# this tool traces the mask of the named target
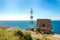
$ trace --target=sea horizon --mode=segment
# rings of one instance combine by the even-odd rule
[[[4,26],[13,27],[24,29],[29,29],[30,21],[28,20],[29,21],[25,20],[24,21],[22,20],[18,21],[0,21],[0,26]],[[55,32],[53,33],[60,34],[60,28],[59,30],[60,26],[59,28],[60,24],[60,20],[56,20],[52,21],[52,30]],[[36,28],[36,20],[34,20],[33,23],[35,30]]]

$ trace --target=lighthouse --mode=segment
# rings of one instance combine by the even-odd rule
[[[30,12],[30,30],[33,31],[34,31],[33,20],[33,11],[31,7]]]

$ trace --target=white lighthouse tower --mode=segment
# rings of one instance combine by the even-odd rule
[[[33,21],[33,11],[31,7],[30,12],[30,30],[33,31],[34,30]]]

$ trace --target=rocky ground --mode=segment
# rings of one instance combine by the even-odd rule
[[[37,38],[43,40],[43,39],[46,40],[46,39],[49,40],[60,40],[60,34],[42,34],[40,33],[36,34],[36,32],[29,31],[31,32],[31,36],[35,38]]]

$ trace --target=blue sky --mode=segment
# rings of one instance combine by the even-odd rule
[[[33,10],[33,12],[34,20],[35,20],[39,18],[46,18],[54,20],[60,20],[60,0],[0,0],[0,20],[29,20],[30,18],[30,8],[34,9]]]

